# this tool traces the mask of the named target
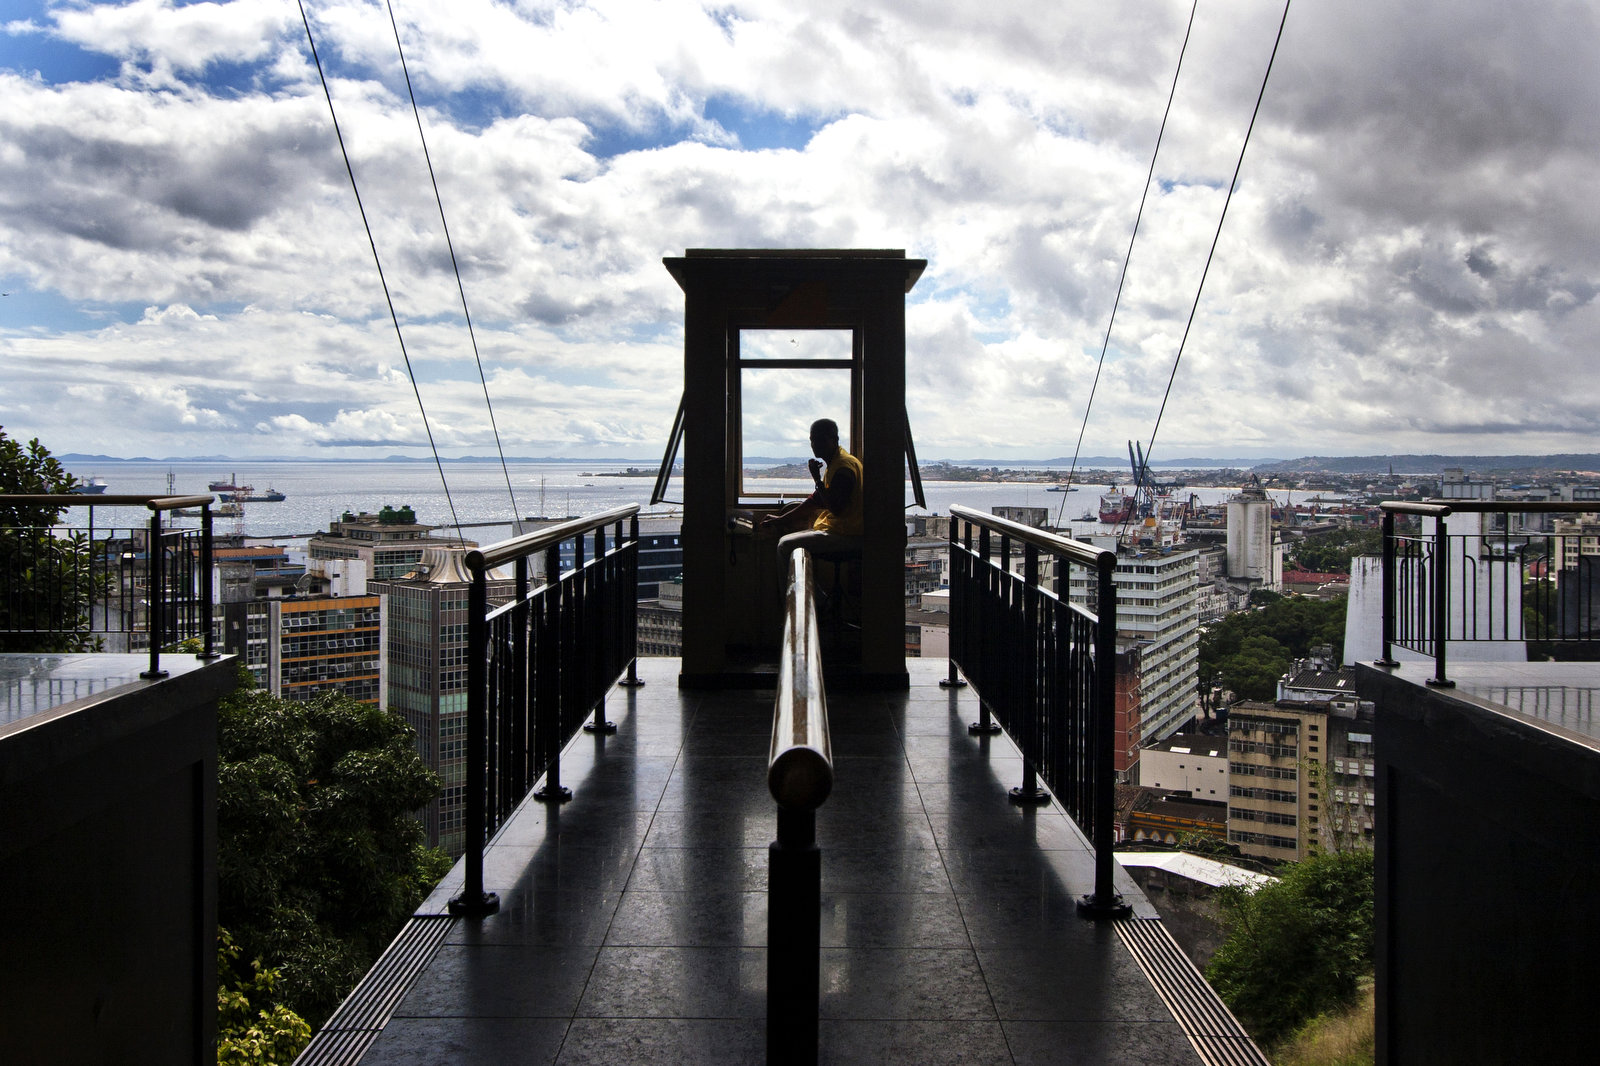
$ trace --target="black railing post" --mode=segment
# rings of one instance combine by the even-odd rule
[[[1448,553],[1448,531],[1445,515],[1435,519],[1434,552],[1435,557],[1434,568],[1435,585],[1431,605],[1434,633],[1435,676],[1426,683],[1438,687],[1454,687],[1454,682],[1448,679],[1446,658],[1448,634],[1450,567]]]
[[[514,771],[509,792],[516,797],[524,796],[530,784],[530,767],[533,761],[530,751],[530,715],[532,707],[529,664],[530,624],[529,583],[529,562],[527,556],[521,555],[514,561],[514,607],[511,613],[512,639],[512,683],[514,688],[509,743]]]
[[[546,586],[543,624],[539,642],[535,704],[535,727],[538,751],[546,766],[544,787],[533,793],[536,799],[545,802],[561,803],[571,799],[572,792],[561,784],[560,754],[564,741],[562,703],[567,684],[569,639],[558,543],[547,547],[545,558]]]
[[[165,638],[165,602],[166,596],[163,559],[164,553],[161,541],[161,512],[152,506],[147,549],[147,625],[149,640],[149,669],[140,674],[141,678],[154,679],[166,677],[168,673],[160,668],[160,650]]]
[[[952,515],[949,521],[949,579],[950,601],[949,606],[951,623],[947,631],[948,635],[947,656],[948,676],[939,682],[942,688],[962,688],[968,683],[959,676],[956,659],[957,643],[956,627],[960,604],[964,602],[961,591],[961,581],[957,573],[958,553],[961,549],[958,533],[961,520]]]
[[[499,906],[497,894],[483,890],[483,853],[486,842],[487,810],[487,679],[486,674],[489,630],[487,616],[486,568],[482,554],[474,549],[466,554],[466,564],[473,573],[468,595],[468,626],[466,774],[464,807],[465,861],[463,892],[448,904],[452,914],[479,917],[496,912]]]
[[[624,641],[628,664],[627,677],[619,684],[634,688],[641,687],[646,683],[637,676],[637,608],[624,613]],[[627,595],[637,602],[638,568],[640,539],[638,517],[635,513],[629,523],[625,586]],[[621,536],[621,526],[619,521],[618,528],[619,543]]]
[[[987,588],[992,581],[990,563],[991,538],[989,528],[979,526],[976,564],[970,559],[973,587],[968,590],[976,604],[974,609],[987,608],[996,598],[992,595],[978,595],[977,583],[981,581],[987,591],[992,593],[999,590]],[[988,660],[992,627],[980,621],[974,624],[970,619],[966,626],[969,637],[977,647],[967,650],[974,653],[981,676],[992,679],[987,682],[992,685],[994,673],[988,668],[992,665]],[[1001,733],[1001,726],[993,720],[988,700],[980,695],[979,704],[979,719],[968,727],[969,734],[979,736],[993,736]],[[968,542],[970,550],[970,525],[968,531]]]
[[[1397,546],[1396,541],[1396,514],[1386,509],[1383,513],[1382,536],[1383,540],[1382,571],[1382,655],[1375,665],[1390,667],[1399,665],[1391,653],[1395,641],[1397,568],[1396,563]]]
[[[1089,740],[1092,748],[1089,756],[1094,779],[1090,835],[1095,854],[1095,890],[1078,901],[1079,912],[1093,918],[1124,918],[1131,915],[1132,909],[1113,888],[1115,788],[1115,712],[1116,684],[1115,671],[1117,610],[1114,574],[1116,559],[1113,553],[1108,552],[1101,556],[1097,581],[1099,601],[1095,631],[1094,693],[1090,717]]]
[[[592,595],[588,597],[589,639],[584,640],[584,653],[590,666],[589,673],[596,677],[604,672],[604,665],[610,661],[612,649],[606,645],[607,629],[605,623],[609,614],[607,607],[613,596],[614,589],[610,587],[613,561],[607,554],[604,543],[605,531],[603,526],[595,531],[594,558],[594,577],[591,587]],[[610,735],[617,733],[617,726],[605,716],[605,692],[602,688],[594,706],[592,721],[584,725],[584,731],[594,735]],[[614,548],[620,550],[621,524],[619,520]]]
[[[767,1022],[767,1063],[771,1066],[814,1066],[818,1058],[818,1018],[820,1010],[820,960],[821,852],[815,838],[815,810],[793,810],[779,805],[777,812],[777,838],[769,847],[769,890]]]
[[[1020,639],[1011,650],[1011,662],[1006,670],[1021,697],[1016,701],[1022,712],[1021,731],[1026,739],[1019,745],[1023,753],[1023,782],[1009,792],[1010,801],[1017,805],[1040,806],[1050,803],[1050,794],[1038,785],[1036,757],[1043,750],[1041,725],[1040,684],[1039,630],[1037,625],[1038,589],[1038,548],[1031,544],[1024,544],[1023,584],[1016,591],[1020,616]],[[1003,537],[1003,566],[1009,576],[1009,546]]]
[[[213,608],[214,590],[213,567],[214,563],[213,544],[213,517],[208,502],[201,505],[200,591],[203,638],[203,651],[199,657],[208,660],[219,657],[214,647],[214,612]]]

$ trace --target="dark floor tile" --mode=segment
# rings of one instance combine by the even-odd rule
[[[910,1020],[994,1019],[996,1015],[974,952],[960,949],[914,949],[824,948],[821,952],[821,1017],[831,1019]]]
[[[834,757],[849,756],[863,756],[901,758],[903,754],[900,735],[892,730],[886,730],[879,732],[830,732],[830,741]]]
[[[556,1066],[618,1066],[622,1064],[679,1064],[699,1066],[744,1066],[765,1061],[765,1024],[763,1019],[711,1019],[699,1020],[616,1018],[581,1018],[573,1020]]]
[[[645,847],[764,847],[773,841],[776,831],[776,807],[771,802],[755,810],[702,807],[689,810],[663,810],[656,813],[644,842]]]
[[[768,896],[766,892],[665,892],[629,891],[623,895],[604,941],[609,946],[680,946],[713,947],[764,946],[767,939],[768,917]]]
[[[770,751],[770,721],[764,731],[701,733],[692,735],[683,741],[682,755],[686,760],[701,757],[730,756],[759,757],[764,760]]]
[[[1086,850],[1088,845],[1075,825],[1052,805],[1042,809],[1008,804],[1004,806],[993,804],[965,807],[959,814],[948,812],[930,818],[932,831],[939,846],[945,848],[1016,850]]]
[[[621,890],[627,882],[640,849],[631,838],[600,845],[570,843],[565,839],[531,847],[499,844],[486,850],[483,861],[483,884],[488,891],[507,892],[518,889],[559,887],[574,890]]]
[[[1054,947],[1000,948],[979,947],[976,951],[1000,1018],[1008,1020],[1053,1021],[1171,1021],[1172,1017],[1128,951],[1108,927],[1075,942]]]
[[[925,848],[909,848],[894,853],[879,849],[855,849],[830,845],[823,842],[821,881],[824,891],[853,893],[951,892],[951,885],[938,850]]]
[[[816,813],[817,840],[824,849],[833,848],[901,850],[912,848],[934,848],[936,844],[933,829],[920,807],[900,808],[887,805],[851,802],[848,797],[840,797],[837,803],[830,801]]]
[[[1010,1066],[1013,1061],[1000,1022],[989,1020],[955,1021],[870,1021],[824,1020],[819,1023],[819,1061],[835,1066]]]
[[[636,947],[603,947],[600,951],[586,990],[576,1012],[579,1017],[629,1018],[762,1018],[765,1013],[765,949],[754,948]]]
[[[945,893],[919,892],[886,894],[824,892],[820,909],[821,944],[825,947],[900,948],[970,948],[970,942],[960,909],[954,896]]]
[[[360,1061],[368,1066],[436,1066],[441,1063],[483,1062],[519,1066],[544,1066],[556,1062],[570,1023],[567,1019],[465,1017],[461,1018],[395,1018],[388,1024]]]
[[[538,847],[554,842],[579,845],[640,846],[651,825],[652,813],[651,809],[639,810],[634,802],[621,802],[627,797],[610,797],[603,806],[596,797],[585,796],[582,801],[557,805],[527,803],[492,837],[491,846],[506,845],[528,847]]]
[[[586,892],[563,891],[559,887],[526,887],[498,893],[500,907],[495,913],[479,918],[464,918],[454,923],[445,943],[473,945],[523,945],[531,947],[598,945],[604,942],[621,898],[620,891]]]
[[[727,847],[665,848],[648,847],[641,850],[627,887],[631,891],[662,892],[724,892],[765,891],[767,886],[768,853],[766,848]]]
[[[975,894],[958,892],[957,898],[970,939],[975,946],[1001,948],[1054,947],[1071,944],[1091,935],[1095,922],[1078,915],[1075,896],[1059,889],[1054,891],[1027,895],[994,893]]]
[[[1020,1066],[1198,1066],[1202,1061],[1176,1022],[1050,1022],[1009,1020],[1002,1023],[1015,1061]]]
[[[395,1017],[436,1017],[570,1018],[577,1006],[600,948],[593,946],[549,948],[539,950],[536,964],[531,964],[527,951],[511,946],[471,946],[446,944],[440,947],[395,1011]]]
[[[1017,896],[1027,897],[1057,893],[1072,896],[1091,891],[1093,886],[1094,860],[1091,852],[1068,850],[1045,851],[1016,849],[972,848],[950,846],[941,849],[951,882],[958,894]]]

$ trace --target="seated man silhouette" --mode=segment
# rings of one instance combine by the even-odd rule
[[[790,554],[797,547],[813,552],[860,551],[863,516],[863,471],[861,461],[840,446],[838,426],[832,419],[819,419],[810,426],[810,444],[814,457],[807,462],[817,487],[810,497],[765,518],[761,527],[783,534],[778,544],[780,566],[786,573]]]

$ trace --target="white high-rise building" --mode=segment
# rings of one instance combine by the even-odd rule
[[[1282,591],[1282,548],[1275,541],[1271,517],[1271,501],[1257,481],[1227,501],[1226,568],[1228,578],[1259,583],[1261,587],[1274,591]]]
[[[1136,741],[1142,746],[1150,745],[1186,728],[1196,713],[1198,669],[1198,551],[1190,549],[1133,553],[1122,549],[1113,578],[1118,594],[1118,645],[1140,645],[1141,709]],[[1094,578],[1082,568],[1073,567],[1069,593],[1073,603],[1090,604]],[[1089,538],[1098,544],[1103,538]]]

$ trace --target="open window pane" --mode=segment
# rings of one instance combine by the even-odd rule
[[[809,457],[809,428],[817,418],[831,418],[840,425],[841,443],[850,450],[851,371],[840,368],[811,369],[765,368],[746,366],[740,370],[741,450],[741,472],[745,467],[774,465],[784,459]],[[741,495],[769,495],[778,492],[776,487],[748,481],[741,476]],[[845,344],[849,344],[849,334],[844,334]]]

